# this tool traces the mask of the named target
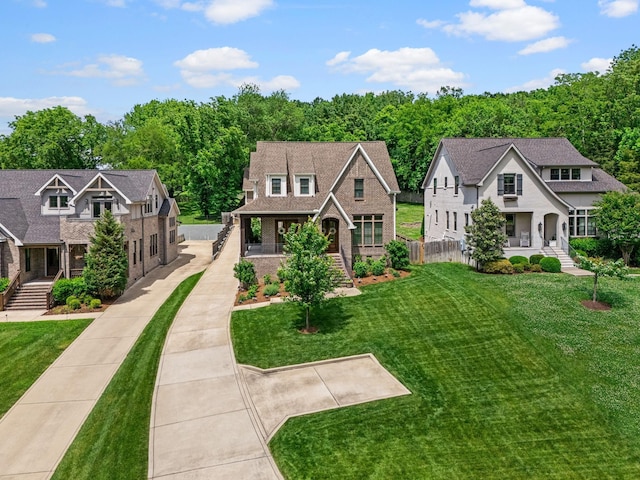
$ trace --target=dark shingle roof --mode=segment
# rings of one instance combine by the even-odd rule
[[[124,170],[120,171],[98,170],[0,170],[0,223],[21,241],[26,244],[35,244],[58,243],[60,238],[59,218],[55,216],[41,216],[41,198],[35,194],[57,174],[65,183],[77,193],[84,189],[93,178],[100,173],[132,202],[146,201],[146,196],[156,174],[155,170]]]
[[[597,167],[598,164],[581,155],[566,138],[444,138],[441,142],[460,175],[462,184],[470,185],[477,184],[513,144],[526,160],[536,167],[565,166],[574,166]]]
[[[361,145],[389,187],[391,191],[400,191],[385,143],[381,141],[371,141],[369,142],[258,142],[256,151],[251,153],[249,172],[243,183],[246,189],[252,189],[254,180],[258,185],[258,198],[235,211],[239,212],[291,212],[310,213],[320,207],[328,195],[329,191],[357,146]],[[270,174],[286,174],[290,176],[300,174],[315,174],[316,197],[294,197],[292,193],[292,177],[287,188],[288,197],[264,197],[266,177]]]
[[[551,181],[546,183],[550,189],[556,193],[602,193],[610,191],[624,191],[628,188],[622,183],[609,174],[598,168],[592,169],[592,181]]]

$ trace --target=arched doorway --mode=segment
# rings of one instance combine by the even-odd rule
[[[549,246],[547,245],[555,246],[558,239],[558,223],[559,215],[554,213],[549,213],[544,216],[544,231],[543,235],[544,241],[544,245]]]
[[[322,221],[322,231],[324,235],[327,235],[330,243],[327,249],[327,253],[339,253],[339,224],[338,220],[331,218],[327,218]]]

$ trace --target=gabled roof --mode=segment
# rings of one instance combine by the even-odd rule
[[[599,168],[592,170],[592,181],[551,181],[546,183],[551,190],[558,194],[565,193],[605,193],[611,191],[625,191],[629,189],[626,186],[615,178]]]
[[[124,170],[120,171],[76,170],[0,170],[0,227],[18,243],[37,244],[58,243],[60,239],[59,219],[56,215],[47,216],[41,215],[41,197],[35,193],[42,193],[43,189],[57,177],[65,184],[73,191],[80,192],[87,188],[91,181],[100,175],[132,202],[144,202],[153,183],[158,178],[155,170]]]
[[[260,214],[273,213],[289,213],[312,214],[319,212],[321,207],[346,171],[353,158],[360,152],[388,193],[399,192],[398,184],[385,143],[380,141],[368,142],[258,142],[256,151],[251,153],[249,170],[242,181],[244,190],[253,189],[253,181],[258,184],[258,198],[239,208],[235,212]],[[315,179],[316,195],[311,197],[293,197],[293,175],[314,175]],[[265,197],[267,175],[290,175],[286,197]]]
[[[41,188],[35,192],[35,195],[41,195],[42,192],[52,183],[56,180],[59,180],[59,183],[63,183],[70,191],[72,197],[73,196],[78,192],[72,187],[57,173],[52,177],[44,184],[43,184]]]
[[[434,161],[443,149],[453,163],[460,177],[461,185],[474,185],[481,181],[496,163],[505,153],[513,145],[528,162],[538,168],[559,166],[578,167],[598,167],[598,164],[581,155],[566,138],[443,138],[440,143]]]

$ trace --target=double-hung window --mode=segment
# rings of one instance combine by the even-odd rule
[[[352,241],[355,246],[365,247],[370,246],[383,246],[383,215],[355,215],[353,222],[356,228],[353,231]]]
[[[454,195],[458,195],[459,191],[459,176],[455,176],[454,179]]]
[[[356,178],[358,179],[354,179],[354,198],[357,199],[364,199],[364,179],[360,178]]]
[[[516,195],[521,196],[523,193],[523,174],[507,173],[502,174],[498,174],[497,181],[498,179],[498,196],[514,196]]]

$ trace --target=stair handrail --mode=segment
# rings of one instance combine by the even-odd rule
[[[57,280],[58,280],[62,277],[63,271],[61,268],[57,273],[47,291],[46,298],[47,305],[47,309],[51,309],[54,305],[54,301],[52,291],[55,284]]]
[[[572,260],[578,256],[578,254],[575,249],[571,246],[567,239],[563,237],[561,237],[561,247],[562,249]]]
[[[0,311],[4,311],[5,307],[15,292],[21,285],[21,279],[20,271],[14,275],[7,288],[4,292],[0,293]]]

